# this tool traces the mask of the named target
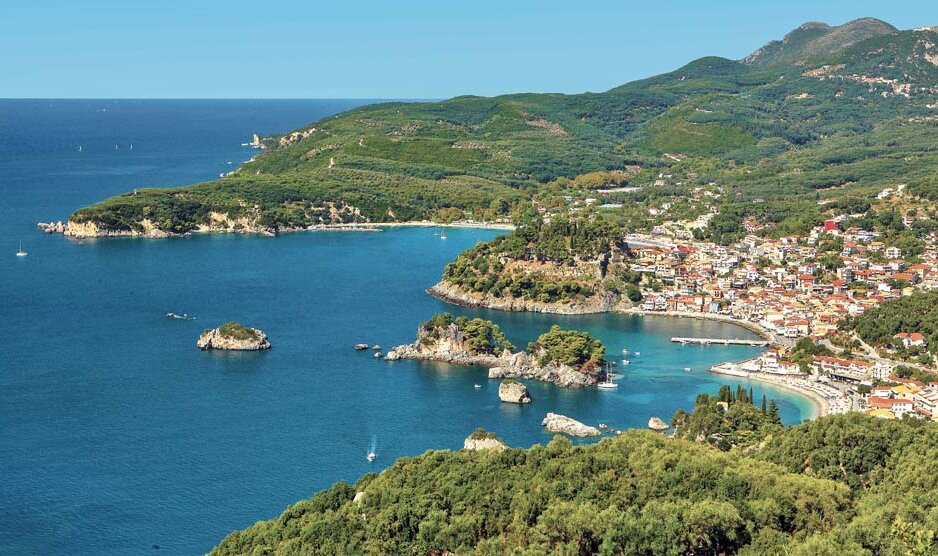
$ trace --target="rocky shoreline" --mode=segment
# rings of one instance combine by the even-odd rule
[[[531,312],[547,314],[575,315],[580,314],[591,314],[617,311],[623,304],[616,295],[609,294],[601,298],[596,298],[575,304],[547,303],[524,299],[511,299],[499,298],[486,294],[469,293],[444,281],[442,281],[426,290],[428,294],[445,302],[460,306],[518,312]]]
[[[140,222],[141,230],[112,230],[104,229],[95,221],[81,222],[70,220],[66,221],[38,222],[36,227],[46,234],[60,234],[78,239],[123,237],[151,239],[160,239],[186,237],[200,233],[260,235],[270,237],[285,233],[328,231],[355,232],[379,232],[383,228],[414,227],[438,227],[488,229],[509,231],[514,229],[513,225],[500,223],[494,224],[471,222],[456,222],[443,224],[430,221],[380,222],[357,222],[326,224],[292,227],[267,227],[253,224],[245,219],[240,219],[236,222],[230,223],[226,220],[201,225],[192,231],[183,233],[174,233],[161,230],[147,220]]]

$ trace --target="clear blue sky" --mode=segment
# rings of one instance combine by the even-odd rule
[[[602,91],[628,81],[668,71],[704,54],[739,58],[809,19],[837,24],[863,16],[879,17],[903,29],[938,24],[938,1],[800,0],[774,1],[701,0],[611,1],[446,0],[424,1],[388,0],[275,1],[207,0],[185,2],[174,0],[0,0],[0,97],[117,98],[440,98],[463,94],[492,95],[520,91],[563,92]]]

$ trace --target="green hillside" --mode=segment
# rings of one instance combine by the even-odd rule
[[[621,86],[606,92],[576,95],[520,94],[490,98],[460,97],[435,103],[390,103],[366,106],[319,121],[283,136],[263,138],[266,150],[229,177],[187,188],[140,190],[76,211],[73,223],[93,222],[106,231],[141,231],[149,227],[177,234],[212,225],[221,213],[245,226],[275,230],[338,222],[507,217],[513,207],[551,189],[552,182],[598,171],[620,172],[626,185],[643,187],[642,192],[623,196],[619,220],[639,230],[648,224],[630,214],[628,206],[649,196],[679,202],[692,187],[713,183],[723,190],[721,214],[736,221],[748,214],[794,229],[817,216],[817,197],[870,196],[880,188],[907,182],[912,192],[930,180],[938,160],[938,34],[930,30],[896,32],[883,22],[861,20],[835,28],[808,25],[740,62],[712,57],[699,59],[673,72]],[[652,185],[660,173],[684,176],[680,184]]]
[[[279,517],[230,535],[212,552],[216,555],[303,554],[476,554],[781,555],[926,555],[938,552],[938,425],[888,422],[857,414],[825,418],[777,432],[754,447],[722,452],[709,446],[645,431],[630,431],[597,444],[578,446],[558,437],[545,446],[492,452],[432,451],[415,458],[403,458],[382,473],[366,475],[353,486],[341,483],[289,508]]]

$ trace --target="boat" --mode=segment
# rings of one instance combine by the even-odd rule
[[[380,351],[382,348],[382,346],[378,344],[375,344],[371,349],[376,351]]]
[[[79,145],[78,152],[82,152],[82,145]]]
[[[359,343],[355,344],[354,349],[359,351],[366,350],[368,349],[369,345],[366,343]]]
[[[447,239],[447,237],[445,233],[445,231],[444,229],[441,233],[440,238],[443,240]]]
[[[621,364],[624,365],[628,365],[631,363],[627,360],[623,360],[625,359],[621,360]]]
[[[376,453],[372,451],[369,451],[366,456],[366,459],[370,462],[372,462],[376,460]]]
[[[370,462],[376,461],[377,455],[376,451],[377,449],[377,441],[376,436],[372,435],[371,442],[370,446],[366,455],[366,459]]]
[[[374,358],[379,359],[383,357],[383,355],[380,351],[376,351],[375,353],[374,351]]]
[[[626,348],[623,348],[622,350],[622,354],[627,355],[629,352],[630,351]]]
[[[20,240],[18,252],[17,250],[16,255],[18,257],[25,257],[29,254],[27,252],[23,250],[22,245],[22,240],[21,242]]]
[[[641,352],[637,351],[635,352],[634,353],[635,356],[640,356],[641,354]]]
[[[618,388],[618,383],[612,382],[608,364],[606,364],[604,368],[604,380],[598,383],[597,386],[600,389],[609,390]]]
[[[689,367],[685,367],[682,369],[686,372],[691,372],[691,368]]]
[[[131,149],[129,150],[133,150],[134,146],[133,143],[131,143],[129,148]]]
[[[479,384],[475,384],[474,387],[476,389],[480,389],[483,387]]]

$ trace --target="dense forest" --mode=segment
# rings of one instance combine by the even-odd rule
[[[827,417],[786,429],[770,426],[729,451],[645,431],[630,431],[595,444],[575,446],[559,436],[543,446],[501,451],[431,451],[414,458],[403,458],[382,473],[365,475],[354,485],[341,483],[291,507],[280,517],[231,534],[214,550],[213,555],[279,554],[464,554],[779,555],[803,556],[930,555],[938,551],[938,425],[889,421],[854,414]]]
[[[186,188],[149,189],[115,197],[74,213],[74,222],[95,222],[105,230],[140,230],[143,220],[166,232],[183,233],[210,222],[212,212],[246,219],[274,230],[341,221],[397,221],[430,218],[441,220],[468,217],[483,221],[510,215],[518,203],[560,186],[586,192],[609,186],[639,186],[640,190],[612,194],[617,208],[604,211],[626,229],[651,229],[647,208],[667,201],[691,217],[694,209],[681,205],[691,191],[714,184],[719,190],[719,214],[705,234],[723,243],[742,236],[741,221],[748,217],[773,226],[765,234],[800,231],[824,218],[824,203],[848,197],[867,199],[881,189],[903,183],[915,194],[936,195],[933,169],[938,162],[935,106],[938,100],[938,34],[931,30],[901,31],[875,20],[861,20],[835,28],[812,25],[786,36],[783,50],[773,43],[760,55],[740,61],[703,57],[673,72],[627,84],[605,92],[576,95],[518,94],[487,98],[467,96],[431,103],[388,103],[360,107],[278,137],[264,137],[265,150],[227,178]],[[348,210],[336,215],[329,203]]]

